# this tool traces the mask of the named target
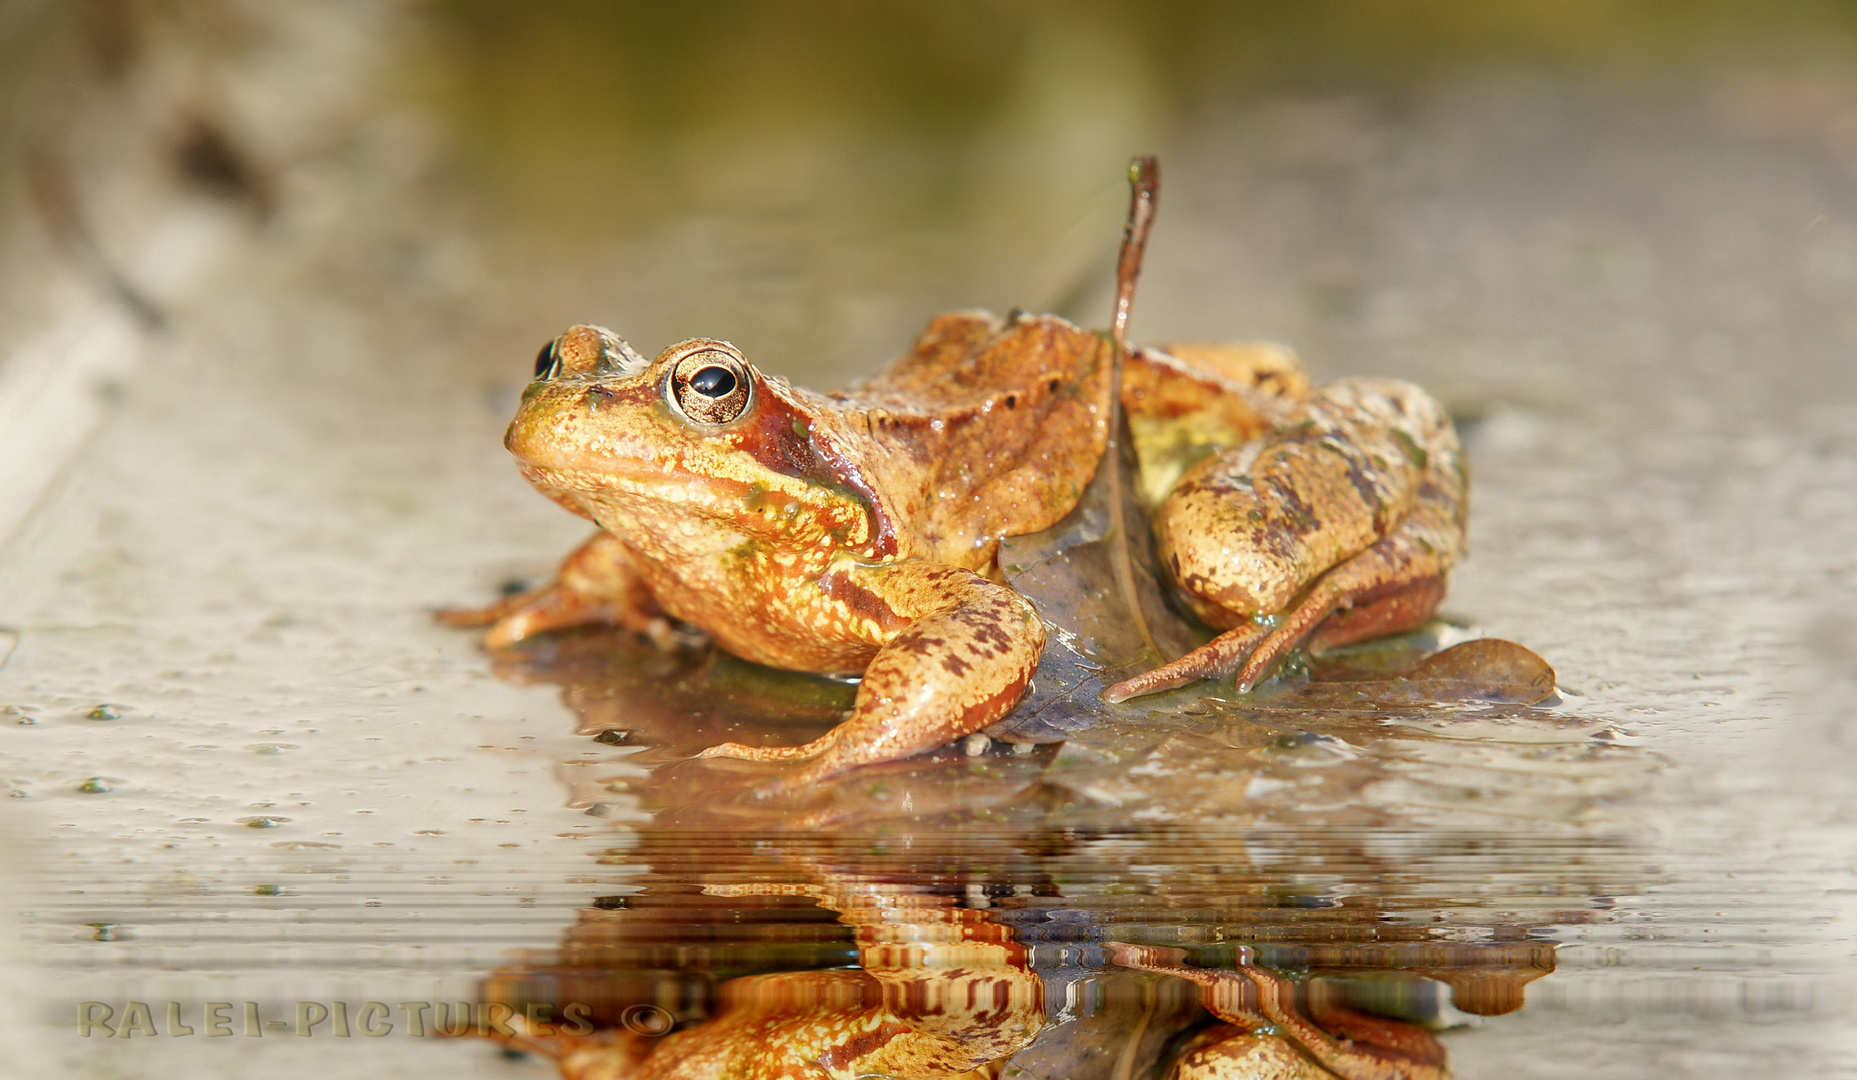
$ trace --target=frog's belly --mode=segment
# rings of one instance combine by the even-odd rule
[[[869,628],[858,623],[820,589],[816,581],[797,581],[776,588],[735,590],[725,595],[688,587],[680,582],[653,583],[656,600],[671,614],[708,632],[723,649],[744,659],[778,668],[829,674],[861,674],[881,646],[868,639]]]

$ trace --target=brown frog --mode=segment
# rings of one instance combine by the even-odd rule
[[[1130,170],[1135,196],[1123,247],[1112,331],[1087,332],[1056,316],[959,312],[936,317],[913,348],[876,377],[841,393],[818,395],[761,372],[732,344],[705,337],[678,343],[649,362],[607,329],[578,325],[544,347],[505,441],[527,478],[559,504],[601,525],[547,586],[484,610],[440,613],[453,625],[492,625],[486,644],[498,648],[553,627],[609,621],[667,642],[695,626],[733,654],[776,667],[863,677],[849,718],[803,747],[712,746],[706,755],[811,762],[781,784],[795,788],[861,764],[899,758],[957,740],[1004,717],[1027,690],[1047,633],[1032,603],[1003,582],[995,558],[1001,538],[1049,528],[1075,505],[1105,453],[1118,400],[1132,421],[1163,561],[1188,606],[1221,634],[1207,645],[1105,693],[1113,701],[1233,670],[1246,689],[1298,643],[1326,646],[1411,627],[1431,615],[1462,542],[1464,482],[1448,417],[1418,388],[1392,380],[1346,379],[1313,394],[1296,359],[1278,346],[1190,346],[1129,350],[1124,334],[1159,177],[1150,158]]]

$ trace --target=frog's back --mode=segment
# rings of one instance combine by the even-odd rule
[[[1054,316],[1015,315],[1007,319],[970,310],[937,316],[910,350],[876,376],[832,397],[856,416],[898,476],[911,476],[921,511],[920,532],[944,561],[970,565],[982,551],[990,558],[993,540],[1050,527],[1074,506],[1093,475],[1107,442],[1113,347],[1107,339]]]

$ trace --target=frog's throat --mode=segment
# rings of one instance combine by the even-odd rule
[[[788,546],[810,546],[826,543],[877,559],[891,553],[879,550],[883,536],[873,528],[870,507],[857,493],[825,488],[801,479],[775,477],[750,480],[711,477],[625,465],[603,464],[594,469],[521,463],[523,476],[553,499],[617,532],[627,532],[624,522],[642,519],[660,521],[677,516],[706,519],[745,537],[757,537]],[[769,483],[787,478],[789,483]]]

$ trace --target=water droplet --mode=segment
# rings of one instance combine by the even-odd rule
[[[124,707],[107,704],[98,704],[86,714],[86,718],[92,720],[107,721],[120,719]]]
[[[79,793],[92,794],[107,793],[113,790],[113,782],[106,778],[98,777],[91,777],[76,787]]]
[[[266,815],[258,815],[238,818],[234,820],[238,823],[244,825],[248,828],[259,829],[275,828],[292,820],[285,817]]]
[[[133,935],[114,923],[102,922],[87,924],[92,930],[91,940],[102,942],[112,942],[132,939]]]
[[[616,746],[627,745],[632,737],[632,731],[623,729],[608,729],[595,736],[594,741],[604,744]]]
[[[263,896],[281,896],[286,895],[286,891],[285,887],[274,884],[264,884],[255,886],[252,891],[254,895]]]
[[[257,754],[272,755],[279,754],[299,748],[295,744],[266,743],[245,745],[243,749]]]

